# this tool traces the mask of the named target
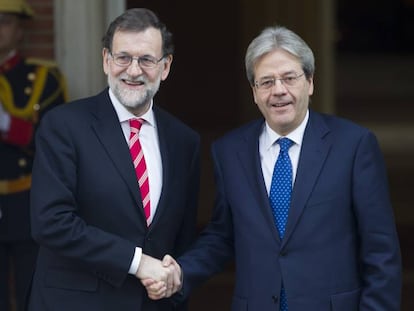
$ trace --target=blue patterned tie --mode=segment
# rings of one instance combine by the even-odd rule
[[[290,202],[292,186],[292,167],[288,151],[294,142],[287,138],[280,138],[277,142],[280,146],[280,152],[274,168],[269,196],[270,203],[277,228],[281,239],[283,239],[285,231],[285,226],[287,221]],[[282,287],[280,298],[280,311],[288,311],[287,298],[283,285]]]

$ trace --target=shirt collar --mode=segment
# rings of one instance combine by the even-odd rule
[[[302,143],[303,138],[305,129],[309,118],[309,110],[307,110],[305,117],[299,126],[294,130],[284,137],[286,137],[290,139],[296,144],[300,146]],[[273,145],[281,136],[277,133],[271,129],[267,122],[265,122],[265,127],[264,131],[265,131],[264,135],[265,141],[265,145],[266,150],[269,150]]]
[[[111,89],[109,87],[109,94],[111,101],[119,119],[120,123],[121,123],[131,120],[129,119],[137,118],[134,114],[127,110],[119,101],[116,97]],[[147,112],[146,112],[141,116],[138,118],[145,120],[147,124],[152,125],[150,126],[155,126],[153,107],[153,100],[151,100],[151,103],[149,108]]]

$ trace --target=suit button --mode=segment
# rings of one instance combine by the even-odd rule
[[[275,304],[277,304],[278,300],[278,296],[274,295],[272,295],[272,299]]]
[[[25,87],[24,90],[25,95],[30,95],[32,92],[32,88],[30,87]]]
[[[18,166],[22,168],[26,167],[27,165],[27,160],[24,158],[20,158],[18,161]]]
[[[30,72],[27,76],[27,79],[30,81],[34,81],[36,77],[35,73],[34,72]]]
[[[282,250],[280,253],[280,257],[283,257],[287,255],[287,251],[286,250]]]

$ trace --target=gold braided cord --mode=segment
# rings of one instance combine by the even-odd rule
[[[43,87],[45,83],[45,79],[47,74],[47,69],[44,67],[40,67],[36,70],[37,78],[34,87],[33,92],[26,106],[22,107],[23,108],[18,107],[14,104],[14,100],[12,90],[10,85],[8,81],[2,76],[0,76],[0,92],[2,95],[2,103],[7,112],[8,112],[13,116],[25,119],[29,119],[33,116],[34,108],[35,104],[38,103]]]

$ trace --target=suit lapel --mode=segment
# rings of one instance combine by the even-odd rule
[[[295,182],[292,193],[290,209],[283,244],[285,244],[288,240],[299,220],[307,201],[318,178],[331,146],[331,142],[325,137],[329,131],[328,127],[319,115],[311,112],[308,124],[305,131],[297,171]]]
[[[264,123],[264,119],[253,124],[253,130],[246,131],[246,135],[245,136],[246,140],[238,154],[242,167],[245,173],[254,197],[257,202],[257,209],[263,214],[264,218],[271,229],[271,231],[275,239],[280,242],[280,238],[274,222],[268,197],[268,195],[263,177],[259,152],[259,137]]]
[[[119,120],[111,102],[107,90],[105,90],[95,98],[96,100],[96,118],[92,125],[92,127],[109,158],[110,158],[124,180],[132,195],[138,207],[142,207],[142,202],[139,191],[137,188],[137,181],[130,155],[128,145],[125,140]],[[135,210],[140,210],[144,221],[145,221],[145,216],[142,208],[138,208]]]

